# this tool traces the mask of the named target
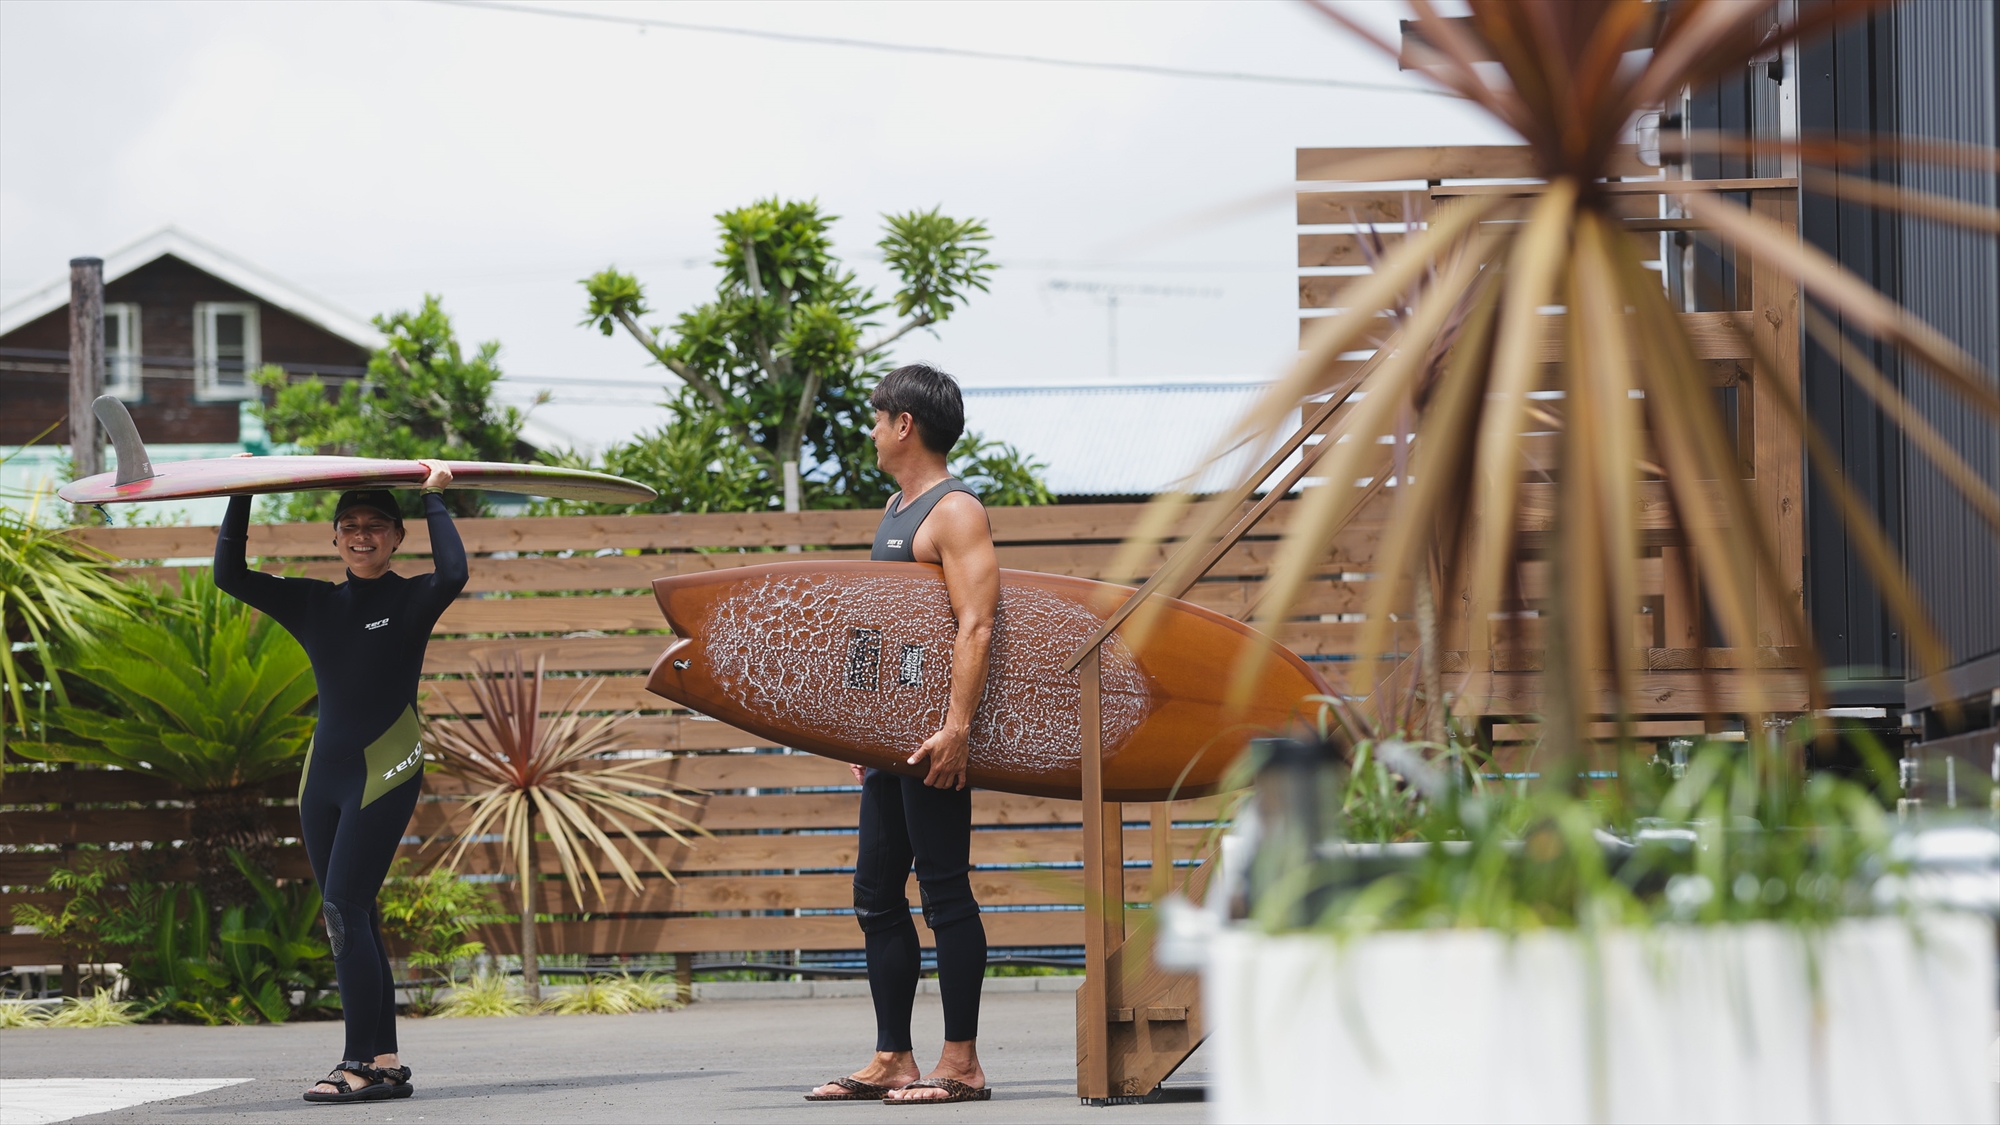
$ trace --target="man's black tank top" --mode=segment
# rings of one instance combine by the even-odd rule
[[[899,505],[903,495],[899,492],[889,503],[873,544],[871,559],[878,561],[915,561],[914,539],[918,529],[939,501],[951,492],[966,492],[978,500],[978,493],[958,478],[947,478],[911,502]]]

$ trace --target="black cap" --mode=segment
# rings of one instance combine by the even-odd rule
[[[391,491],[383,489],[350,490],[342,494],[337,504],[334,519],[335,524],[350,510],[356,508],[367,508],[374,509],[393,521],[400,527],[403,523],[400,506]]]

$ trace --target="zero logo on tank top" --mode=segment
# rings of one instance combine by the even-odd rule
[[[365,630],[372,631],[385,626],[390,622],[390,618],[385,618],[378,621],[367,623],[363,626]]]
[[[886,542],[889,547],[899,549],[904,546],[905,541],[901,539],[890,539]]]

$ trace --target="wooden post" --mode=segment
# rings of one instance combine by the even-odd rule
[[[1760,259],[1750,262],[1750,305],[1755,336],[1774,369],[1758,364],[1752,378],[1750,402],[1754,432],[1755,503],[1776,532],[1774,546],[1782,577],[1782,588],[1776,590],[1760,576],[1757,587],[1758,636],[1749,642],[1759,646],[1795,647],[1806,642],[1790,628],[1783,606],[1789,604],[1797,614],[1803,613],[1804,497],[1804,439],[1773,399],[1781,385],[1796,402],[1800,395],[1801,308],[1798,283]],[[1797,188],[1753,191],[1751,208],[1761,217],[1797,230]]]
[[[106,372],[103,299],[103,261],[95,257],[82,257],[71,260],[69,412],[68,422],[73,472],[77,479],[102,472],[102,442],[92,404],[103,392]]]
[[[1107,866],[1101,749],[1100,651],[1092,645],[1079,665],[1080,689],[1084,901],[1085,981],[1078,993],[1078,1097],[1097,1100],[1110,1096],[1110,1056],[1108,994],[1108,961],[1116,946],[1108,939],[1112,924],[1111,899],[1118,899],[1120,938],[1122,942],[1122,884],[1114,893],[1105,880]],[[1118,856],[1122,865],[1122,846]]]
[[[692,991],[693,977],[693,954],[688,952],[675,953],[675,976],[679,997],[683,1003],[691,1003],[693,999]]]
[[[1149,883],[1149,899],[1156,903],[1173,889],[1173,862],[1171,805],[1167,802],[1154,802],[1151,807],[1150,830],[1151,869]]]
[[[1693,556],[1686,546],[1664,546],[1662,550],[1663,600],[1662,648],[1671,649],[1690,649],[1704,645]]]

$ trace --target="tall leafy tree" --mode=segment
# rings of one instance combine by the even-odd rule
[[[887,364],[886,349],[905,334],[943,322],[976,290],[984,291],[995,267],[984,244],[992,238],[982,222],[943,216],[938,208],[887,216],[879,247],[900,282],[894,297],[882,301],[834,256],[828,230],[837,217],[822,213],[817,203],[772,198],[715,216],[722,231],[717,266],[724,271],[714,299],[679,315],[671,330],[643,323],[652,313],[638,278],[610,268],[583,281],[589,297],[585,323],[610,336],[622,327],[682,384],[670,405],[681,418],[698,418],[734,439],[758,467],[764,495],[785,495],[785,507],[795,510],[808,495],[817,508],[879,504],[888,494],[867,442],[868,395]],[[798,495],[786,494],[784,481],[810,451],[814,469]],[[892,312],[895,323],[886,327],[880,316]]]
[[[498,340],[486,341],[467,353],[437,295],[426,295],[421,309],[376,317],[373,324],[387,336],[387,344],[372,355],[365,379],[343,383],[332,395],[317,376],[291,383],[281,368],[267,367],[253,376],[257,383],[274,391],[272,404],[256,409],[273,440],[342,455],[403,459],[436,458],[517,462],[529,455],[519,436],[526,415],[516,407],[494,404],[491,391],[501,377]],[[298,520],[329,518],[337,496],[331,493],[302,493],[289,496],[279,509],[282,518]],[[447,492],[446,501],[458,515],[479,515],[480,501],[477,492]]]

